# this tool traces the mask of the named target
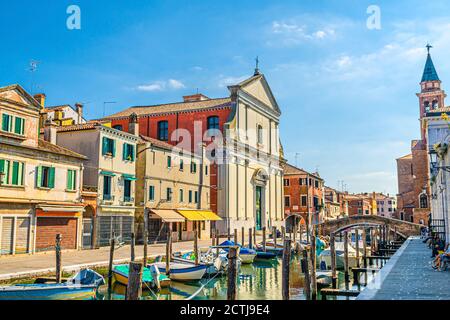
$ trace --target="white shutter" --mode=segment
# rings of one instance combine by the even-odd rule
[[[14,218],[10,217],[4,217],[2,218],[2,222],[1,239],[2,237],[1,246],[1,254],[12,254],[13,252],[13,247],[12,249],[13,244],[14,230],[13,225],[14,227]]]

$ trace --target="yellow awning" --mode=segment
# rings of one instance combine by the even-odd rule
[[[215,221],[222,220],[221,218],[211,211],[197,210],[177,210],[180,214],[184,216],[187,220],[192,221]]]
[[[153,213],[162,219],[163,222],[185,222],[185,218],[174,210],[161,210],[151,209],[152,214]]]

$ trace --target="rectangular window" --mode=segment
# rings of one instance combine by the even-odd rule
[[[20,162],[7,160],[3,159],[0,159],[0,166],[1,180],[0,184],[2,185],[23,186],[24,182],[24,163]]]
[[[76,188],[76,170],[71,170],[70,168],[67,172],[67,190],[72,191],[74,191]]]
[[[171,168],[172,164],[172,161],[171,156],[168,156],[167,159],[167,168]]]
[[[106,200],[112,200],[111,189],[111,181],[112,177],[110,176],[103,176],[103,199]]]
[[[135,159],[135,149],[134,145],[128,144],[129,143],[124,143],[123,146],[123,160],[126,161],[134,161]]]
[[[289,196],[285,196],[284,201],[285,208],[286,207],[290,207],[290,198]]]
[[[191,162],[191,173],[196,173],[197,169],[197,164],[195,162]]]
[[[315,180],[315,188],[319,188],[319,184],[318,180]]]
[[[132,202],[131,191],[131,180],[125,179],[124,182],[124,202]]]
[[[208,167],[209,168],[206,164],[205,166],[205,175],[208,175],[208,169],[209,171]]]
[[[289,186],[290,184],[290,180],[288,179],[284,179],[284,186]]]
[[[184,202],[184,198],[183,189],[179,189],[179,201],[180,203]]]
[[[150,201],[154,201],[155,199],[155,188],[154,186],[150,186],[149,189],[149,199]]]
[[[105,155],[114,157],[115,155],[115,140],[105,137],[103,137],[102,144],[102,155]]]
[[[194,194],[194,198],[196,205],[199,201],[198,193],[196,190]]]
[[[302,186],[303,184],[303,178],[299,178],[299,185]]]
[[[172,200],[172,190],[171,188],[167,188],[166,193],[166,198],[168,202],[171,202]]]
[[[302,207],[306,207],[307,205],[307,197],[306,195],[302,195],[301,198],[301,205]]]
[[[158,139],[162,141],[168,141],[168,121],[162,121],[158,122]]]
[[[358,208],[358,214],[362,214],[362,209],[360,208]]]
[[[24,127],[25,119],[19,117],[15,117],[15,124],[14,133],[20,135],[24,135]]]
[[[36,177],[37,185],[38,188],[46,188],[53,189],[55,186],[55,167],[40,166],[38,167],[37,168],[37,173]]]
[[[189,190],[188,196],[189,200],[189,203],[192,203],[192,199],[193,201],[192,196],[192,190]]]
[[[182,171],[184,170],[184,164],[183,159],[180,159],[179,170]]]
[[[3,115],[2,113],[2,131],[8,132],[12,132],[12,128],[13,122],[12,124],[13,117],[10,115],[4,113]]]

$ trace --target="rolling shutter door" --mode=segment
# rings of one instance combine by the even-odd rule
[[[98,222],[98,228],[97,241],[99,246],[110,246],[110,240],[112,237],[112,232],[114,232],[116,237],[120,239],[121,242],[130,243],[132,230],[133,230],[134,217],[130,216],[100,216],[97,218]]]
[[[16,254],[27,253],[29,252],[29,236],[30,218],[17,218],[16,229],[16,237],[15,252]]]
[[[13,252],[13,247],[12,249],[13,244],[14,230],[13,231],[14,222],[14,218],[10,217],[5,217],[3,218],[2,219],[2,226],[1,235],[2,239],[1,244],[1,254],[12,254]]]

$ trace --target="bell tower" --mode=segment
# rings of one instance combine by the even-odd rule
[[[423,119],[427,117],[427,113],[434,112],[439,112],[439,109],[445,108],[445,100],[446,96],[445,92],[441,88],[441,82],[439,78],[433,63],[430,53],[431,45],[427,44],[427,57],[423,74],[422,79],[420,83],[421,88],[421,92],[416,94],[419,98],[420,110],[421,132],[421,137],[425,142],[426,136],[426,121]]]

